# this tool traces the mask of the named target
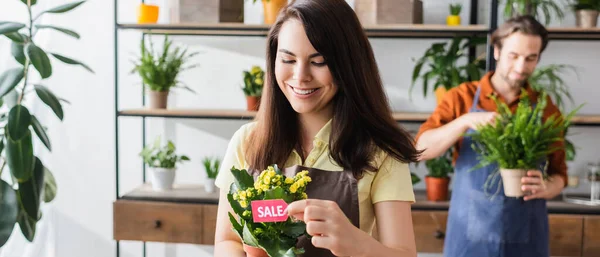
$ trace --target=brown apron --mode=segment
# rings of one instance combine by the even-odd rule
[[[313,199],[330,200],[336,202],[344,213],[351,221],[354,226],[359,227],[359,206],[357,185],[357,181],[353,176],[352,171],[329,171],[295,165],[284,169],[283,172],[287,177],[291,177],[304,170],[308,170],[312,181],[307,185],[306,192],[309,199]],[[330,250],[314,247],[311,242],[305,235],[299,238],[297,248],[304,248],[305,252],[301,257],[334,257]]]

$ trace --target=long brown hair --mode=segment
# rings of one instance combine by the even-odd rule
[[[346,170],[352,170],[354,177],[360,178],[365,170],[376,171],[371,162],[378,147],[402,162],[416,162],[421,152],[416,149],[412,137],[398,125],[391,115],[391,111],[387,100],[371,46],[353,9],[343,0],[296,0],[282,10],[268,35],[267,52],[267,75],[259,112],[256,119],[257,125],[249,137],[245,153],[251,169],[261,170],[274,163],[283,167],[293,149],[301,150],[300,137],[300,126],[298,115],[278,86],[274,71],[278,44],[278,36],[283,23],[290,19],[296,19],[302,23],[309,40],[313,46],[324,58],[339,89],[334,99],[334,110],[329,148],[332,159]]]

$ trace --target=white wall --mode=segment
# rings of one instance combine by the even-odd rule
[[[38,41],[41,46],[86,62],[97,72],[94,76],[77,67],[68,66],[53,61],[55,74],[45,84],[73,104],[65,106],[65,120],[61,123],[45,108],[33,103],[34,109],[49,127],[54,150],[51,154],[37,147],[45,163],[54,173],[58,182],[58,198],[50,205],[45,206],[45,215],[35,244],[25,244],[18,233],[4,249],[4,256],[54,256],[69,257],[82,256],[99,257],[114,256],[115,243],[112,239],[112,202],[115,197],[115,157],[113,35],[113,2],[105,0],[90,0],[79,9],[66,15],[55,15],[44,17],[44,22],[74,29],[83,37],[78,41],[56,33],[41,34]],[[177,36],[176,42],[203,53],[193,60],[201,66],[180,76],[198,95],[177,90],[170,100],[170,107],[228,109],[245,109],[245,100],[241,90],[241,71],[255,64],[264,66],[265,38],[207,37]],[[244,121],[178,120],[148,119],[148,141],[159,135],[175,141],[181,152],[190,156],[193,161],[181,167],[177,175],[177,183],[201,183],[204,177],[200,161],[206,155],[223,156],[229,137]],[[431,43],[440,40],[406,39],[371,39],[393,110],[423,112],[432,111],[435,106],[434,98],[422,99],[418,89],[409,103],[407,94],[413,65],[411,58],[419,56]],[[597,80],[593,72],[600,63],[600,42],[552,41],[541,63],[568,63],[582,68],[579,82],[573,77],[568,77],[577,103],[588,102],[581,112],[587,114],[598,114],[598,104],[594,101],[599,92]],[[141,183],[141,161],[137,155],[141,148],[141,122],[139,118],[120,118],[120,150],[121,193],[131,190]],[[141,103],[139,78],[135,75],[130,75],[131,61],[137,53],[140,33],[135,31],[120,31],[119,36],[120,93],[119,104],[121,108],[137,108]],[[571,133],[580,133],[571,138],[580,149],[574,167],[579,171],[587,161],[599,161],[592,150],[600,143],[599,134],[600,128],[576,128]],[[211,247],[148,243],[148,256],[210,256]],[[444,23],[449,0],[426,0],[425,5],[425,23]],[[22,20],[25,10],[19,0],[6,0],[0,8],[0,20]],[[135,7],[139,1],[119,1],[119,18],[121,23],[135,22]],[[0,71],[16,64],[9,55],[8,40],[0,37]],[[261,8],[247,0],[245,14],[247,23],[261,23]],[[133,257],[142,256],[141,242],[123,242],[121,256]],[[479,22],[486,23],[488,1],[481,0]],[[468,22],[468,0],[462,0],[465,6],[462,14],[463,24]],[[573,17],[569,12],[563,26],[573,26]],[[59,0],[44,4],[51,6],[69,1]],[[161,21],[167,21],[167,11],[163,9]],[[410,130],[418,130],[418,125],[406,125]],[[425,175],[421,166],[416,172]],[[163,4],[164,0],[149,1]],[[416,188],[425,188],[422,182]]]

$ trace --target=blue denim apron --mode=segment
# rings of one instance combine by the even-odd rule
[[[531,200],[526,202],[521,198],[505,197],[501,181],[496,181],[486,192],[497,193],[493,198],[484,191],[484,185],[489,175],[493,173],[498,167],[493,165],[470,171],[479,162],[478,155],[471,147],[472,141],[470,137],[464,136],[456,164],[450,204],[444,248],[444,257],[526,257],[549,257],[549,246],[548,219],[546,205],[546,200],[540,199]],[[477,108],[481,89],[478,87],[470,112],[486,112]],[[495,180],[501,180],[499,173]],[[468,133],[473,131],[469,129]]]

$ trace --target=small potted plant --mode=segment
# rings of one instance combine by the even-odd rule
[[[273,165],[262,171],[255,180],[246,170],[231,169],[235,179],[230,188],[227,198],[234,212],[228,214],[234,230],[243,242],[243,247],[248,257],[260,257],[293,256],[304,253],[304,249],[297,249],[296,245],[300,236],[309,236],[306,232],[306,224],[301,221],[293,221],[291,217],[284,217],[278,221],[261,222],[255,221],[255,217],[259,213],[253,213],[253,205],[268,200],[282,201],[288,204],[294,201],[308,198],[305,192],[307,184],[311,182],[308,171],[299,172],[293,177],[286,177],[277,166]],[[275,239],[278,243],[273,243]]]
[[[521,188],[521,178],[525,176],[528,170],[537,170],[546,159],[547,155],[560,149],[552,145],[563,139],[562,135],[568,127],[573,116],[582,106],[578,107],[565,116],[558,117],[554,115],[544,120],[542,116],[547,103],[547,95],[543,90],[538,97],[536,107],[532,108],[527,92],[522,90],[518,106],[514,115],[505,103],[501,102],[493,95],[492,98],[498,107],[498,114],[494,123],[481,126],[474,132],[470,133],[473,139],[472,148],[481,155],[480,162],[474,169],[491,165],[497,165],[501,176],[505,195],[509,197],[519,197],[525,195]],[[487,184],[483,186],[487,189],[491,186]],[[495,172],[489,176],[496,176]],[[543,168],[542,172],[547,175]]]
[[[175,177],[176,164],[181,162],[190,160],[187,156],[183,155],[180,156],[175,153],[176,149],[175,145],[170,140],[166,145],[162,146],[160,137],[157,137],[153,144],[145,146],[140,155],[151,170],[151,182],[154,190],[160,191],[172,189]]]
[[[204,187],[206,192],[211,193],[215,192],[215,180],[218,174],[220,166],[220,160],[217,158],[213,158],[207,157],[203,159],[204,170],[205,169],[207,177],[205,181]]]
[[[281,9],[285,7],[288,3],[288,0],[261,0],[263,5],[264,23],[270,25],[274,24]],[[253,4],[257,2],[257,0],[253,0]]]
[[[550,24],[552,20],[550,19],[555,16],[560,21],[564,20],[564,16],[563,7],[559,4],[567,0],[506,0],[505,4],[504,15],[506,19],[519,16],[526,15],[530,15],[541,21],[542,16],[544,17],[546,26]]]
[[[153,24],[157,23],[159,14],[159,7],[160,6],[141,3],[138,7],[137,12],[138,24]]]
[[[456,4],[451,4],[449,5],[450,11],[450,15],[446,17],[448,18],[446,20],[448,26],[459,26],[461,23],[461,19],[460,15],[462,8],[462,4],[458,3]]]
[[[576,26],[584,28],[592,28],[596,27],[600,10],[600,0],[574,0],[572,5],[571,5],[576,15]]]
[[[467,50],[470,46],[474,46],[485,43],[485,38],[473,38],[471,39],[459,37],[454,37],[448,47],[448,42],[436,43],[426,50],[423,56],[416,60],[416,64],[413,70],[412,81],[409,91],[409,95],[411,95],[416,81],[421,78],[423,82],[423,96],[427,97],[430,83],[433,83],[433,91],[435,92],[438,104],[440,103],[446,91],[467,81],[479,80],[485,67],[485,60],[478,58],[471,62],[467,62],[463,65],[458,64],[469,58]],[[422,70],[423,66],[431,68],[426,71]]]
[[[426,161],[426,166],[428,170],[428,174],[425,178],[427,195],[427,199],[430,201],[444,201],[448,200],[448,195],[449,191],[448,188],[450,181],[449,173],[453,173],[452,159],[450,149],[445,154],[439,157],[432,159]]]
[[[246,97],[247,103],[247,111],[256,111],[259,109],[260,103],[264,82],[264,72],[261,67],[257,66],[252,66],[250,71],[243,71],[244,79],[243,77],[244,86],[242,89]]]
[[[197,52],[192,53],[188,53],[187,49],[183,49],[179,47],[172,48],[172,42],[165,35],[163,45],[162,52],[158,53],[154,53],[154,47],[150,39],[150,49],[146,48],[145,38],[141,42],[141,55],[138,61],[133,63],[135,66],[131,73],[137,72],[142,79],[143,83],[150,89],[150,108],[154,108],[163,109],[167,108],[167,100],[171,88],[176,87],[180,87],[194,93],[195,92],[178,80],[178,75],[183,71],[196,67],[197,65],[184,66],[190,58],[198,54]]]

